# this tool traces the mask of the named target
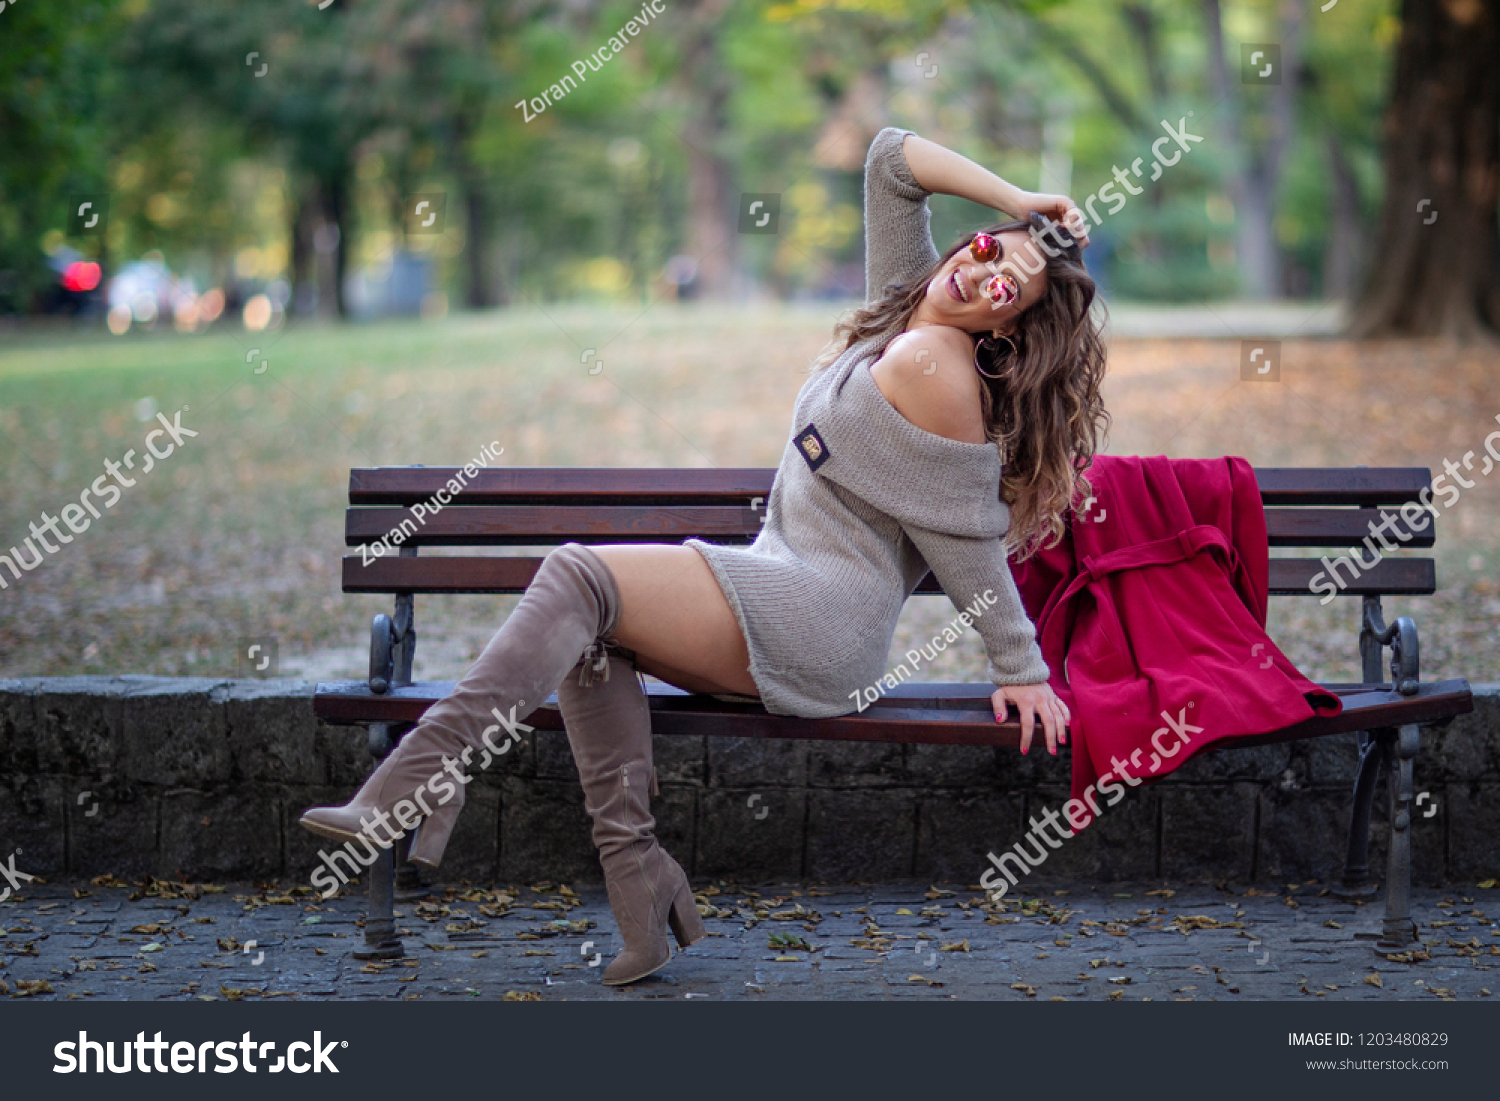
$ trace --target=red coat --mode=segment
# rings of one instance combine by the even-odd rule
[[[1066,815],[1074,830],[1083,828],[1101,808],[1122,800],[1126,788],[1160,778],[1215,742],[1277,730],[1318,715],[1339,714],[1341,700],[1301,675],[1265,633],[1269,559],[1263,507],[1252,467],[1240,457],[1203,460],[1098,456],[1089,474],[1096,497],[1076,512],[1061,543],[1011,568],[1052,673],[1051,685],[1072,711],[1072,795]]]

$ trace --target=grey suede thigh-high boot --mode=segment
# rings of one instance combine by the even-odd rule
[[[318,835],[349,842],[367,839],[386,848],[411,829],[418,829],[408,857],[413,863],[437,866],[463,802],[463,787],[472,779],[463,772],[478,754],[483,767],[519,739],[524,721],[559,685],[593,641],[614,631],[621,604],[614,577],[602,559],[579,543],[562,544],[547,555],[521,601],[448,697],[432,705],[346,806],[309,809],[299,823]]]
[[[663,967],[672,956],[666,933],[669,927],[683,948],[707,935],[685,872],[656,839],[649,797],[656,792],[649,705],[629,652],[604,639],[594,643],[576,666],[577,676],[568,676],[557,689],[559,704],[593,825],[592,838],[599,853],[611,906],[626,946],[605,970],[602,981],[608,985],[621,985],[639,980]]]

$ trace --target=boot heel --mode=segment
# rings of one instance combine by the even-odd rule
[[[423,819],[416,829],[407,858],[408,862],[434,868],[439,865],[460,810],[462,806],[449,804],[440,807],[431,815]]]
[[[697,908],[689,885],[685,882],[673,899],[668,916],[669,924],[679,946],[685,948],[706,937],[706,929]]]

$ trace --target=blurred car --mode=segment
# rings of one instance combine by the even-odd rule
[[[200,294],[195,280],[172,273],[159,253],[152,252],[139,260],[124,264],[108,283],[106,298],[108,308],[107,323],[111,332],[121,336],[133,326],[151,329],[159,322],[172,324],[179,332],[190,332],[217,319],[223,311],[224,295],[216,288]]]
[[[50,254],[47,259],[48,266],[55,274],[55,279],[43,296],[40,305],[42,312],[75,315],[93,313],[99,310],[102,304],[101,292],[102,270],[98,263],[85,257],[74,249],[63,247]]]

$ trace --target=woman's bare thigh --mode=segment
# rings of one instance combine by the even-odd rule
[[[614,575],[621,598],[621,611],[613,638],[636,654],[641,671],[689,691],[759,695],[750,673],[748,649],[738,623],[707,561],[692,547],[672,545],[605,545],[590,547],[603,560]]]

